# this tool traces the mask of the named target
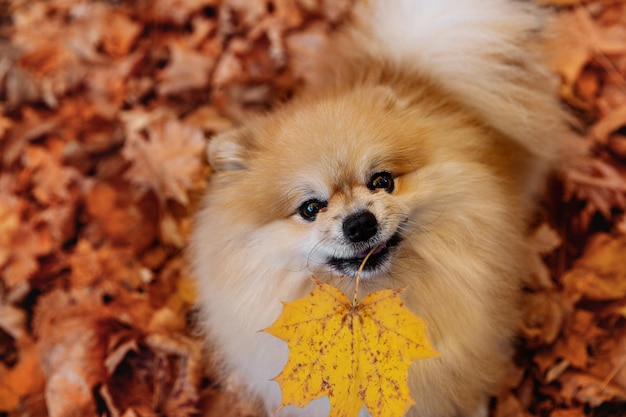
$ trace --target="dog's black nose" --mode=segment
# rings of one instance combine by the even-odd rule
[[[374,214],[369,211],[361,211],[348,216],[343,223],[343,231],[346,238],[353,242],[362,242],[367,240],[376,234],[378,229],[378,223]]]

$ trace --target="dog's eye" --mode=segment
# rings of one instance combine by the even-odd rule
[[[314,221],[318,213],[327,206],[327,203],[314,199],[305,201],[299,208],[298,211],[302,218],[308,221]]]
[[[382,189],[389,193],[391,193],[394,189],[394,183],[393,176],[388,172],[380,172],[373,175],[367,185],[370,190]]]

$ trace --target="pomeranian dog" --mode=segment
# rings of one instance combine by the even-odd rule
[[[287,361],[288,351],[285,342],[259,331],[271,325],[281,313],[282,303],[309,295],[314,286],[311,275],[352,294],[359,265],[371,250],[361,275],[361,295],[383,289],[406,288],[402,295],[404,304],[427,323],[428,337],[441,356],[414,362],[409,371],[409,386],[415,402],[408,416],[439,417],[486,415],[488,396],[498,390],[504,371],[511,362],[512,343],[519,315],[520,287],[529,270],[526,237],[546,177],[559,152],[557,142],[567,129],[554,82],[542,66],[539,48],[546,18],[544,10],[521,0],[370,0],[357,4],[350,26],[331,42],[333,50],[320,57],[324,82],[266,115],[248,121],[244,126],[210,139],[208,160],[215,170],[193,230],[190,253],[198,285],[199,322],[220,354],[226,369],[244,383],[251,394],[263,399],[268,415],[324,417],[329,413],[326,397],[303,408],[288,406],[277,412],[282,392],[274,379]]]

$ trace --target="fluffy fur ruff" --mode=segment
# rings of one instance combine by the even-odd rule
[[[285,343],[258,331],[270,325],[280,314],[282,301],[296,300],[312,291],[311,275],[352,293],[356,264],[366,251],[374,247],[381,253],[363,275],[363,294],[385,288],[407,287],[403,295],[404,304],[427,322],[430,340],[442,356],[413,363],[408,381],[416,403],[409,416],[446,417],[481,414],[484,398],[496,391],[511,354],[511,342],[518,317],[518,293],[528,267],[528,251],[524,237],[534,208],[535,198],[558,151],[557,140],[566,130],[552,84],[530,47],[538,42],[543,24],[541,11],[519,0],[377,0],[358,5],[353,26],[336,40],[322,88],[304,94],[268,115],[251,120],[244,126],[210,140],[209,159],[215,170],[193,231],[190,255],[198,283],[200,324],[221,355],[227,371],[235,375],[262,401],[272,416],[280,403],[280,389],[271,379],[279,373],[288,355]],[[327,399],[319,399],[304,409],[284,407],[277,416],[325,417],[329,411]],[[366,237],[347,236],[347,221],[367,211],[377,220]],[[380,187],[375,180],[381,173],[391,179],[392,186]],[[306,208],[317,208],[311,217]]]

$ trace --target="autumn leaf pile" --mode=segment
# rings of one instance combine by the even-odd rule
[[[306,54],[327,38],[327,32],[346,16],[348,2],[291,2],[190,0],[100,1],[76,0],[26,1],[0,2],[0,168],[0,415],[63,416],[190,416],[204,409],[207,415],[235,415],[246,412],[218,396],[210,375],[204,375],[200,342],[189,325],[189,312],[194,293],[182,256],[192,211],[208,173],[204,155],[206,137],[228,128],[251,111],[267,108],[271,100],[289,96],[308,76]]]
[[[246,399],[235,399],[236,388],[218,381],[201,354],[201,342],[190,324],[194,291],[182,255],[194,208],[210,170],[203,156],[208,137],[235,124],[252,112],[268,109],[274,100],[288,98],[316,76],[311,59],[333,29],[345,21],[351,1],[281,0],[152,0],[125,1],[64,0],[0,2],[0,416],[230,416],[259,415]],[[580,139],[571,138],[571,148],[588,156],[570,158],[546,205],[547,223],[538,228],[533,238],[539,254],[527,292],[517,359],[506,392],[494,401],[492,413],[498,417],[546,416],[551,417],[622,416],[626,407],[626,172],[626,5],[625,1],[542,0],[555,9],[559,34],[548,47],[556,53],[550,65],[562,78],[561,96],[579,121]]]

